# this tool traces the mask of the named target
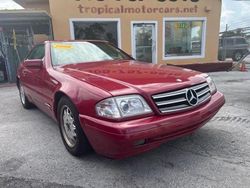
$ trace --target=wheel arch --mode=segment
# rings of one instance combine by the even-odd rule
[[[60,99],[64,96],[68,98],[76,108],[76,109],[79,114],[93,116],[95,113],[96,115],[95,108],[86,108],[86,106],[90,107],[94,107],[96,104],[96,102],[112,96],[109,92],[106,91],[88,83],[84,82],[77,82],[77,80],[74,82],[63,82],[56,88],[55,88],[52,105],[52,110],[54,114],[55,119],[58,120],[57,114],[58,106]]]
[[[242,49],[239,49],[235,50],[233,54],[236,54],[238,52],[243,53],[245,51]]]
[[[58,122],[59,127],[63,141],[64,144],[67,149],[72,155],[76,156],[80,156],[83,154],[89,152],[87,151],[91,151],[92,147],[90,144],[88,139],[84,131],[81,127],[81,124],[79,118],[77,122],[78,137],[79,141],[77,143],[78,146],[77,147],[75,146],[72,148],[69,146],[64,136],[63,135],[63,130],[60,118],[60,112],[58,112],[58,105],[60,105],[60,101],[62,98],[67,99],[63,101],[69,101],[70,103],[71,104],[76,107],[73,111],[71,110],[74,115],[75,116],[77,116],[78,110],[74,102],[72,101],[70,96],[69,96],[64,92],[60,90],[56,92],[54,96],[54,113],[56,118]],[[74,112],[76,109],[76,114]]]
[[[54,96],[53,108],[53,112],[56,119],[58,120],[57,113],[58,104],[60,100],[62,97],[66,97],[74,104],[70,98],[65,92],[61,91],[57,91]]]

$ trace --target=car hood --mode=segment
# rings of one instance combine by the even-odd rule
[[[198,72],[192,70],[171,66],[151,64],[147,63],[143,63],[135,61],[125,60],[127,61],[112,61],[98,62],[88,63],[72,64],[59,67],[55,69],[74,78],[88,83],[94,85],[107,91],[113,95],[131,94],[132,93],[145,92],[149,94],[152,94],[191,86],[205,81],[204,75]]]

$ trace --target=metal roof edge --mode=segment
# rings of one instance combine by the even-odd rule
[[[49,13],[45,10],[41,10],[29,9],[17,9],[9,10],[5,9],[7,10],[0,10],[0,14],[4,14],[4,13],[8,14],[21,13],[44,13],[49,17],[51,17]]]

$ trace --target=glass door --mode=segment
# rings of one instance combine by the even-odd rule
[[[136,60],[142,61],[148,63],[156,63],[156,39],[155,24],[153,23],[134,23],[133,26],[133,56],[134,56]]]

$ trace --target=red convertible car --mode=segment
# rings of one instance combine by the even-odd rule
[[[72,155],[79,156],[87,152],[92,148],[98,153],[108,157],[119,159],[147,151],[171,139],[189,134],[202,126],[212,118],[225,103],[224,95],[217,91],[215,84],[209,76],[195,71],[170,66],[156,65],[138,62],[121,50],[104,41],[48,41],[35,47],[20,66],[17,75],[17,86],[19,90],[21,102],[24,108],[28,109],[35,105],[58,122],[63,142],[67,149]]]

